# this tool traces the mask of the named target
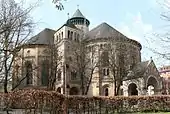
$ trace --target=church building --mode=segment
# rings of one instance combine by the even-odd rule
[[[128,38],[110,25],[105,22],[102,23],[89,31],[90,22],[81,12],[78,8],[73,16],[67,20],[65,24],[56,30],[46,28],[42,31],[33,37],[29,39],[27,43],[21,46],[15,59],[13,66],[13,86],[20,89],[25,88],[34,88],[47,89],[50,83],[52,85],[53,90],[57,91],[62,94],[72,95],[103,96],[107,96],[122,95],[126,96],[133,95],[146,95],[161,94],[162,86],[162,80],[156,67],[152,59],[145,61],[141,61],[141,51],[142,47],[140,43],[132,39]],[[17,87],[18,83],[21,83]]]

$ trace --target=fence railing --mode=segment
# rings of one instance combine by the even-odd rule
[[[170,96],[137,96],[125,97],[121,96],[115,97],[97,97],[75,96],[65,96],[56,92],[52,91],[34,90],[21,90],[17,91],[14,91],[7,94],[1,93],[0,96],[0,111],[5,111],[9,110],[13,112],[20,111],[18,114],[111,114],[115,113],[142,112],[147,112],[166,111],[170,111]]]

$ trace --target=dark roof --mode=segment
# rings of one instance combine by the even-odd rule
[[[104,22],[104,23],[101,24],[96,27],[87,33],[89,38],[93,38],[91,39],[96,38],[105,38],[117,36],[121,36],[126,37],[118,31],[108,24]]]
[[[143,74],[146,70],[150,62],[149,60],[147,61],[141,62],[135,65],[133,69],[133,70],[135,73],[136,74],[141,75],[139,74],[143,75]]]
[[[60,27],[60,28],[56,30],[56,32],[65,26],[75,29],[79,30],[75,25],[70,22],[70,20],[66,20],[68,21]]]
[[[128,72],[127,77],[124,77],[124,80],[135,79],[136,78],[143,77],[143,76],[147,69],[149,64],[150,64],[151,61],[143,61],[145,62],[140,62],[135,65],[131,71],[129,71],[129,74]]]
[[[48,44],[53,43],[53,40],[55,39],[53,39],[55,31],[51,29],[45,28],[44,30],[39,33],[28,40],[26,44]]]
[[[77,18],[77,17],[81,18],[85,18],[79,9],[78,8],[74,14],[73,14],[72,18]]]

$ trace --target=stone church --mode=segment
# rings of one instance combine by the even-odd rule
[[[145,61],[141,61],[141,51],[142,47],[140,43],[132,39],[128,38],[108,24],[104,22],[100,24],[96,27],[89,31],[90,21],[79,11],[81,10],[77,9],[73,16],[67,20],[65,24],[56,30],[46,28],[42,31],[33,37],[28,40],[27,43],[20,47],[13,66],[13,87],[16,87],[20,81],[20,85],[16,88],[36,87],[37,88],[47,88],[50,78],[53,72],[55,76],[54,85],[54,89],[59,92],[63,94],[72,95],[81,95],[82,83],[87,87],[88,85],[87,94],[89,96],[114,96],[115,94],[114,90],[116,90],[115,81],[117,77],[121,77],[121,80],[119,84],[120,94],[125,96],[134,95],[146,95],[161,94],[162,84],[162,79],[159,74],[157,69],[152,59]],[[86,61],[89,69],[81,70],[82,63],[77,64],[78,56],[74,56],[75,53],[81,53],[81,46],[76,47],[79,43],[83,44],[83,56],[81,56],[82,60]],[[50,50],[56,50],[57,56],[51,56]],[[54,62],[55,60],[57,64],[52,71],[51,64],[55,64]],[[104,64],[98,61],[105,61]],[[87,78],[83,79],[82,75]],[[88,79],[89,83],[86,83]],[[85,60],[89,60],[88,62]],[[82,78],[84,81],[83,83]]]

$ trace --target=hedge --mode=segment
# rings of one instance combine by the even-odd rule
[[[68,113],[77,114],[92,114],[90,113],[99,114],[110,114],[117,113],[122,112],[120,113],[137,112],[163,112],[170,111],[170,96],[166,95],[154,96],[132,96],[126,97],[122,96],[110,97],[97,97],[77,96],[65,96],[54,91],[36,90],[20,90],[16,91],[10,92],[6,94],[2,93],[0,93],[1,107],[4,107],[4,109],[23,109],[29,111],[33,111],[34,113],[47,111],[45,112],[53,112],[53,114],[64,114]]]

